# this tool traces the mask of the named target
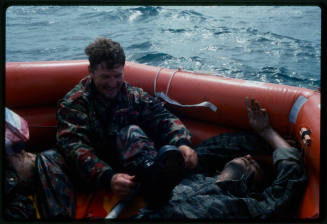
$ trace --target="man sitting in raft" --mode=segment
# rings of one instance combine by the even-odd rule
[[[197,163],[197,156],[194,150],[190,148],[191,142],[190,133],[178,118],[167,110],[162,103],[141,89],[130,85],[124,79],[125,54],[119,43],[106,38],[99,38],[85,48],[85,52],[88,56],[89,62],[89,75],[81,80],[65,97],[58,102],[57,121],[58,119],[57,140],[59,149],[80,179],[89,186],[104,187],[118,197],[123,199],[129,196],[138,185],[137,183],[141,183],[141,190],[144,194],[145,201],[151,206],[155,206],[169,199],[170,192],[183,176],[185,169],[193,169]]]
[[[198,155],[199,163],[195,170],[200,172],[190,174],[177,185],[172,192],[172,197],[167,204],[159,208],[152,209],[146,208],[140,211],[138,218],[149,219],[168,219],[172,220],[181,219],[237,219],[287,219],[296,217],[297,205],[302,196],[307,178],[301,151],[290,146],[270,125],[268,114],[265,109],[261,109],[258,101],[246,99],[246,106],[250,125],[259,136],[245,133],[237,134],[233,133],[218,135],[199,144],[195,149]],[[275,171],[274,178],[270,177],[248,153],[265,154],[272,151]],[[217,174],[217,170],[222,166],[224,166],[221,172]],[[267,177],[272,178],[270,182],[266,182]]]

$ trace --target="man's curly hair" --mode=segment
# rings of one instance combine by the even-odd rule
[[[105,65],[107,69],[112,69],[119,66],[124,66],[125,64],[125,55],[124,51],[120,45],[120,44],[107,38],[101,37],[102,38],[97,38],[94,42],[89,44],[85,49],[85,52],[89,59],[89,60],[91,71],[93,71],[96,69],[97,65],[101,64]]]

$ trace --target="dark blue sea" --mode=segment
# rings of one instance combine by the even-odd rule
[[[108,37],[121,43],[129,61],[156,66],[214,73],[223,76],[259,81],[285,84],[313,89],[320,86],[321,46],[321,8],[312,6],[163,6],[10,6],[6,12],[6,61],[41,61],[87,59],[84,53],[84,48],[97,37],[102,36]]]

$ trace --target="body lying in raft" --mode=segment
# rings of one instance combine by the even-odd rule
[[[257,135],[245,134],[224,134],[216,136],[199,144],[195,149],[199,158],[198,172],[194,172],[182,180],[173,190],[171,200],[164,206],[154,209],[143,208],[137,218],[146,219],[224,219],[287,219],[296,217],[297,205],[296,201],[302,196],[307,178],[303,161],[303,153],[299,150],[290,146],[270,125],[267,110],[260,108],[258,101],[246,99],[246,106],[250,125]],[[274,179],[269,181],[272,173],[267,174],[253,158],[249,153],[264,153],[273,152]],[[223,165],[222,171],[217,175],[217,169]],[[207,175],[211,173],[216,175]]]

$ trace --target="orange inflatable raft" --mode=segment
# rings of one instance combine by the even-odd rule
[[[181,119],[193,134],[193,144],[222,132],[231,132],[239,130],[249,129],[244,101],[245,96],[256,98],[269,113],[272,126],[284,137],[297,141],[304,152],[306,165],[309,178],[306,190],[299,202],[300,206],[298,213],[298,218],[319,219],[320,209],[320,106],[321,95],[318,91],[290,86],[228,78],[210,74],[200,74],[187,71],[167,69],[127,62],[125,68],[125,79],[131,84],[142,88],[150,94],[164,97],[167,101],[171,101],[168,105]],[[74,61],[34,62],[6,62],[5,105],[23,117],[28,121],[30,129],[30,145],[35,151],[46,149],[55,143],[56,123],[56,106],[57,100],[64,96],[82,78],[88,74],[88,61],[82,60]],[[108,194],[100,197],[93,193],[86,195],[81,194],[77,199],[77,209],[76,218],[95,217],[104,217],[119,200]],[[136,212],[138,208],[144,206],[143,200],[139,200],[123,213],[121,217],[125,217]],[[103,191],[97,194],[105,194]]]

